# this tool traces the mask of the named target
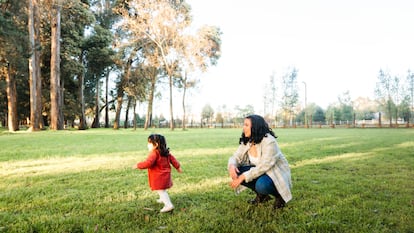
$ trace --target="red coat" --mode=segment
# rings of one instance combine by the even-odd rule
[[[171,176],[171,168],[170,164],[172,164],[177,170],[180,166],[180,164],[174,156],[170,154],[167,156],[161,156],[158,150],[153,150],[148,156],[146,160],[137,164],[137,168],[142,169],[148,169],[148,179],[151,190],[162,190],[170,188],[173,184]]]

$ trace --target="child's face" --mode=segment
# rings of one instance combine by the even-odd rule
[[[153,150],[156,148],[151,142],[148,142],[147,148],[148,146],[148,151],[152,151]]]

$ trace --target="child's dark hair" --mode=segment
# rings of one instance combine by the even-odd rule
[[[274,137],[277,138],[277,137],[264,119],[264,118],[258,115],[253,114],[246,117],[244,118],[252,120],[251,121],[251,137],[247,138],[243,132],[239,141],[239,145],[240,144],[242,143],[246,145],[249,142],[256,144],[260,143],[262,140],[266,135],[268,133]]]
[[[169,149],[167,146],[166,140],[164,136],[159,134],[151,134],[148,138],[148,142],[152,143],[153,145],[157,144],[158,145],[157,148],[159,151],[161,156],[168,156],[169,154]]]

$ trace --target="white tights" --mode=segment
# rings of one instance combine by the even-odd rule
[[[166,207],[172,207],[173,205],[171,201],[167,192],[167,190],[156,190],[159,195],[160,199],[161,202],[165,204],[163,205]]]

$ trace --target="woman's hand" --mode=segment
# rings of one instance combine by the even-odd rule
[[[229,174],[233,181],[234,180],[238,178],[238,177],[237,173],[239,172],[238,168],[236,166],[232,165],[230,165],[228,170],[229,172]]]
[[[245,179],[245,176],[242,174],[239,176],[230,183],[230,186],[234,189],[238,187]]]

